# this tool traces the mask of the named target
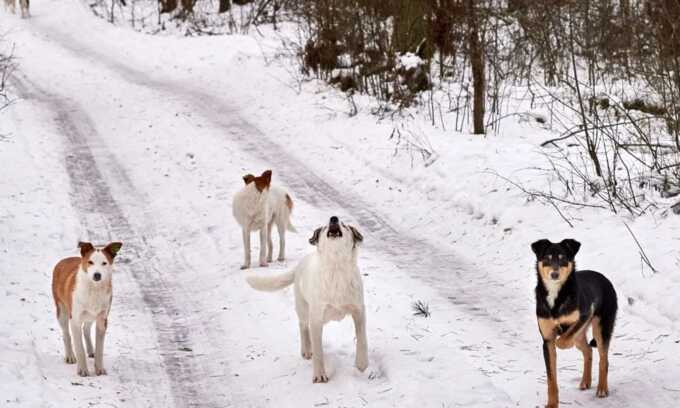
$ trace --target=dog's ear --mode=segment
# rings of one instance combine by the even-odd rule
[[[122,246],[122,242],[111,242],[102,250],[107,253],[111,256],[111,259],[114,259]]]
[[[352,231],[353,239],[355,245],[359,243],[363,242],[363,236],[355,227],[351,226],[349,226],[350,230]]]
[[[247,174],[243,176],[243,179],[246,185],[254,181],[255,180],[255,176],[251,174]]]
[[[272,170],[267,170],[262,173],[261,178],[265,181],[267,186],[271,183],[272,174]]]
[[[80,248],[82,258],[86,256],[85,255],[94,250],[94,246],[89,242],[79,242],[78,244],[78,248]]]
[[[573,239],[563,239],[560,244],[565,247],[568,251],[569,255],[569,257],[573,259],[580,249],[581,243]]]
[[[315,230],[312,236],[309,240],[309,243],[312,245],[317,245],[318,243],[320,234],[322,230],[322,228],[320,227]]]
[[[553,243],[547,239],[541,239],[531,244],[532,251],[534,252],[537,257],[541,257],[546,249]]]

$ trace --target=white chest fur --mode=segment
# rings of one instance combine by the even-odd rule
[[[551,309],[553,308],[556,300],[558,296],[562,283],[558,281],[547,281],[543,281],[545,287],[547,291],[546,300]]]
[[[83,273],[79,271],[73,295],[72,314],[73,318],[83,321],[93,321],[99,316],[103,315],[104,317],[108,315],[110,309],[112,294],[111,282],[102,281],[95,283]]]

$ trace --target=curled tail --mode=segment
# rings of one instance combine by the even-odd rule
[[[261,276],[251,275],[246,277],[246,280],[251,287],[257,290],[264,291],[275,291],[280,290],[290,285],[294,282],[295,270],[293,270],[283,274],[272,276]]]

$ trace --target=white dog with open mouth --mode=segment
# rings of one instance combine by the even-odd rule
[[[363,297],[363,286],[357,262],[358,244],[364,240],[358,229],[340,222],[338,217],[332,216],[328,225],[315,230],[309,242],[317,247],[317,251],[308,255],[290,272],[273,277],[251,276],[247,277],[248,284],[257,290],[268,291],[280,290],[295,283],[295,298],[301,337],[301,354],[304,359],[313,359],[313,383],[324,383],[328,381],[324,366],[322,344],[322,332],[324,324],[332,320],[342,320],[347,314],[351,315],[354,321],[357,342],[355,364],[360,371],[364,371],[368,365],[365,309]]]

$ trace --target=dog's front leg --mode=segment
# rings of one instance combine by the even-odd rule
[[[244,249],[244,262],[240,269],[248,269],[251,264],[251,259],[250,236],[250,230],[244,227],[242,230],[242,234]]]
[[[325,383],[329,381],[325,371],[323,357],[322,335],[323,333],[323,304],[316,307],[312,306],[310,321],[310,328],[312,351],[313,373],[313,383]]]
[[[85,341],[85,346],[88,357],[94,357],[94,350],[93,345],[91,339],[91,330],[92,322],[90,321],[86,321],[83,326],[84,337]]]
[[[267,239],[268,234],[267,233],[268,229],[265,224],[260,230],[260,241],[259,262],[260,266],[263,267],[269,266],[266,259],[267,255],[268,240]]]
[[[106,371],[103,365],[103,355],[104,343],[107,326],[107,320],[106,316],[101,315],[97,318],[96,325],[96,338],[95,361],[95,375],[107,375]]]
[[[83,337],[82,322],[78,319],[71,318],[70,322],[70,326],[72,337],[72,341],[74,342],[76,359],[77,365],[77,371],[78,375],[83,376],[88,376],[89,374],[87,366],[87,361],[84,347],[83,342]]]
[[[558,390],[556,372],[556,348],[554,340],[544,340],[543,347],[543,351],[546,368],[548,388],[548,402],[545,408],[558,408],[559,401],[558,396]]]
[[[365,310],[363,305],[360,310],[354,311],[352,315],[354,321],[356,338],[357,342],[356,347],[356,351],[355,364],[358,369],[363,372],[368,366],[367,348],[366,323]]]

